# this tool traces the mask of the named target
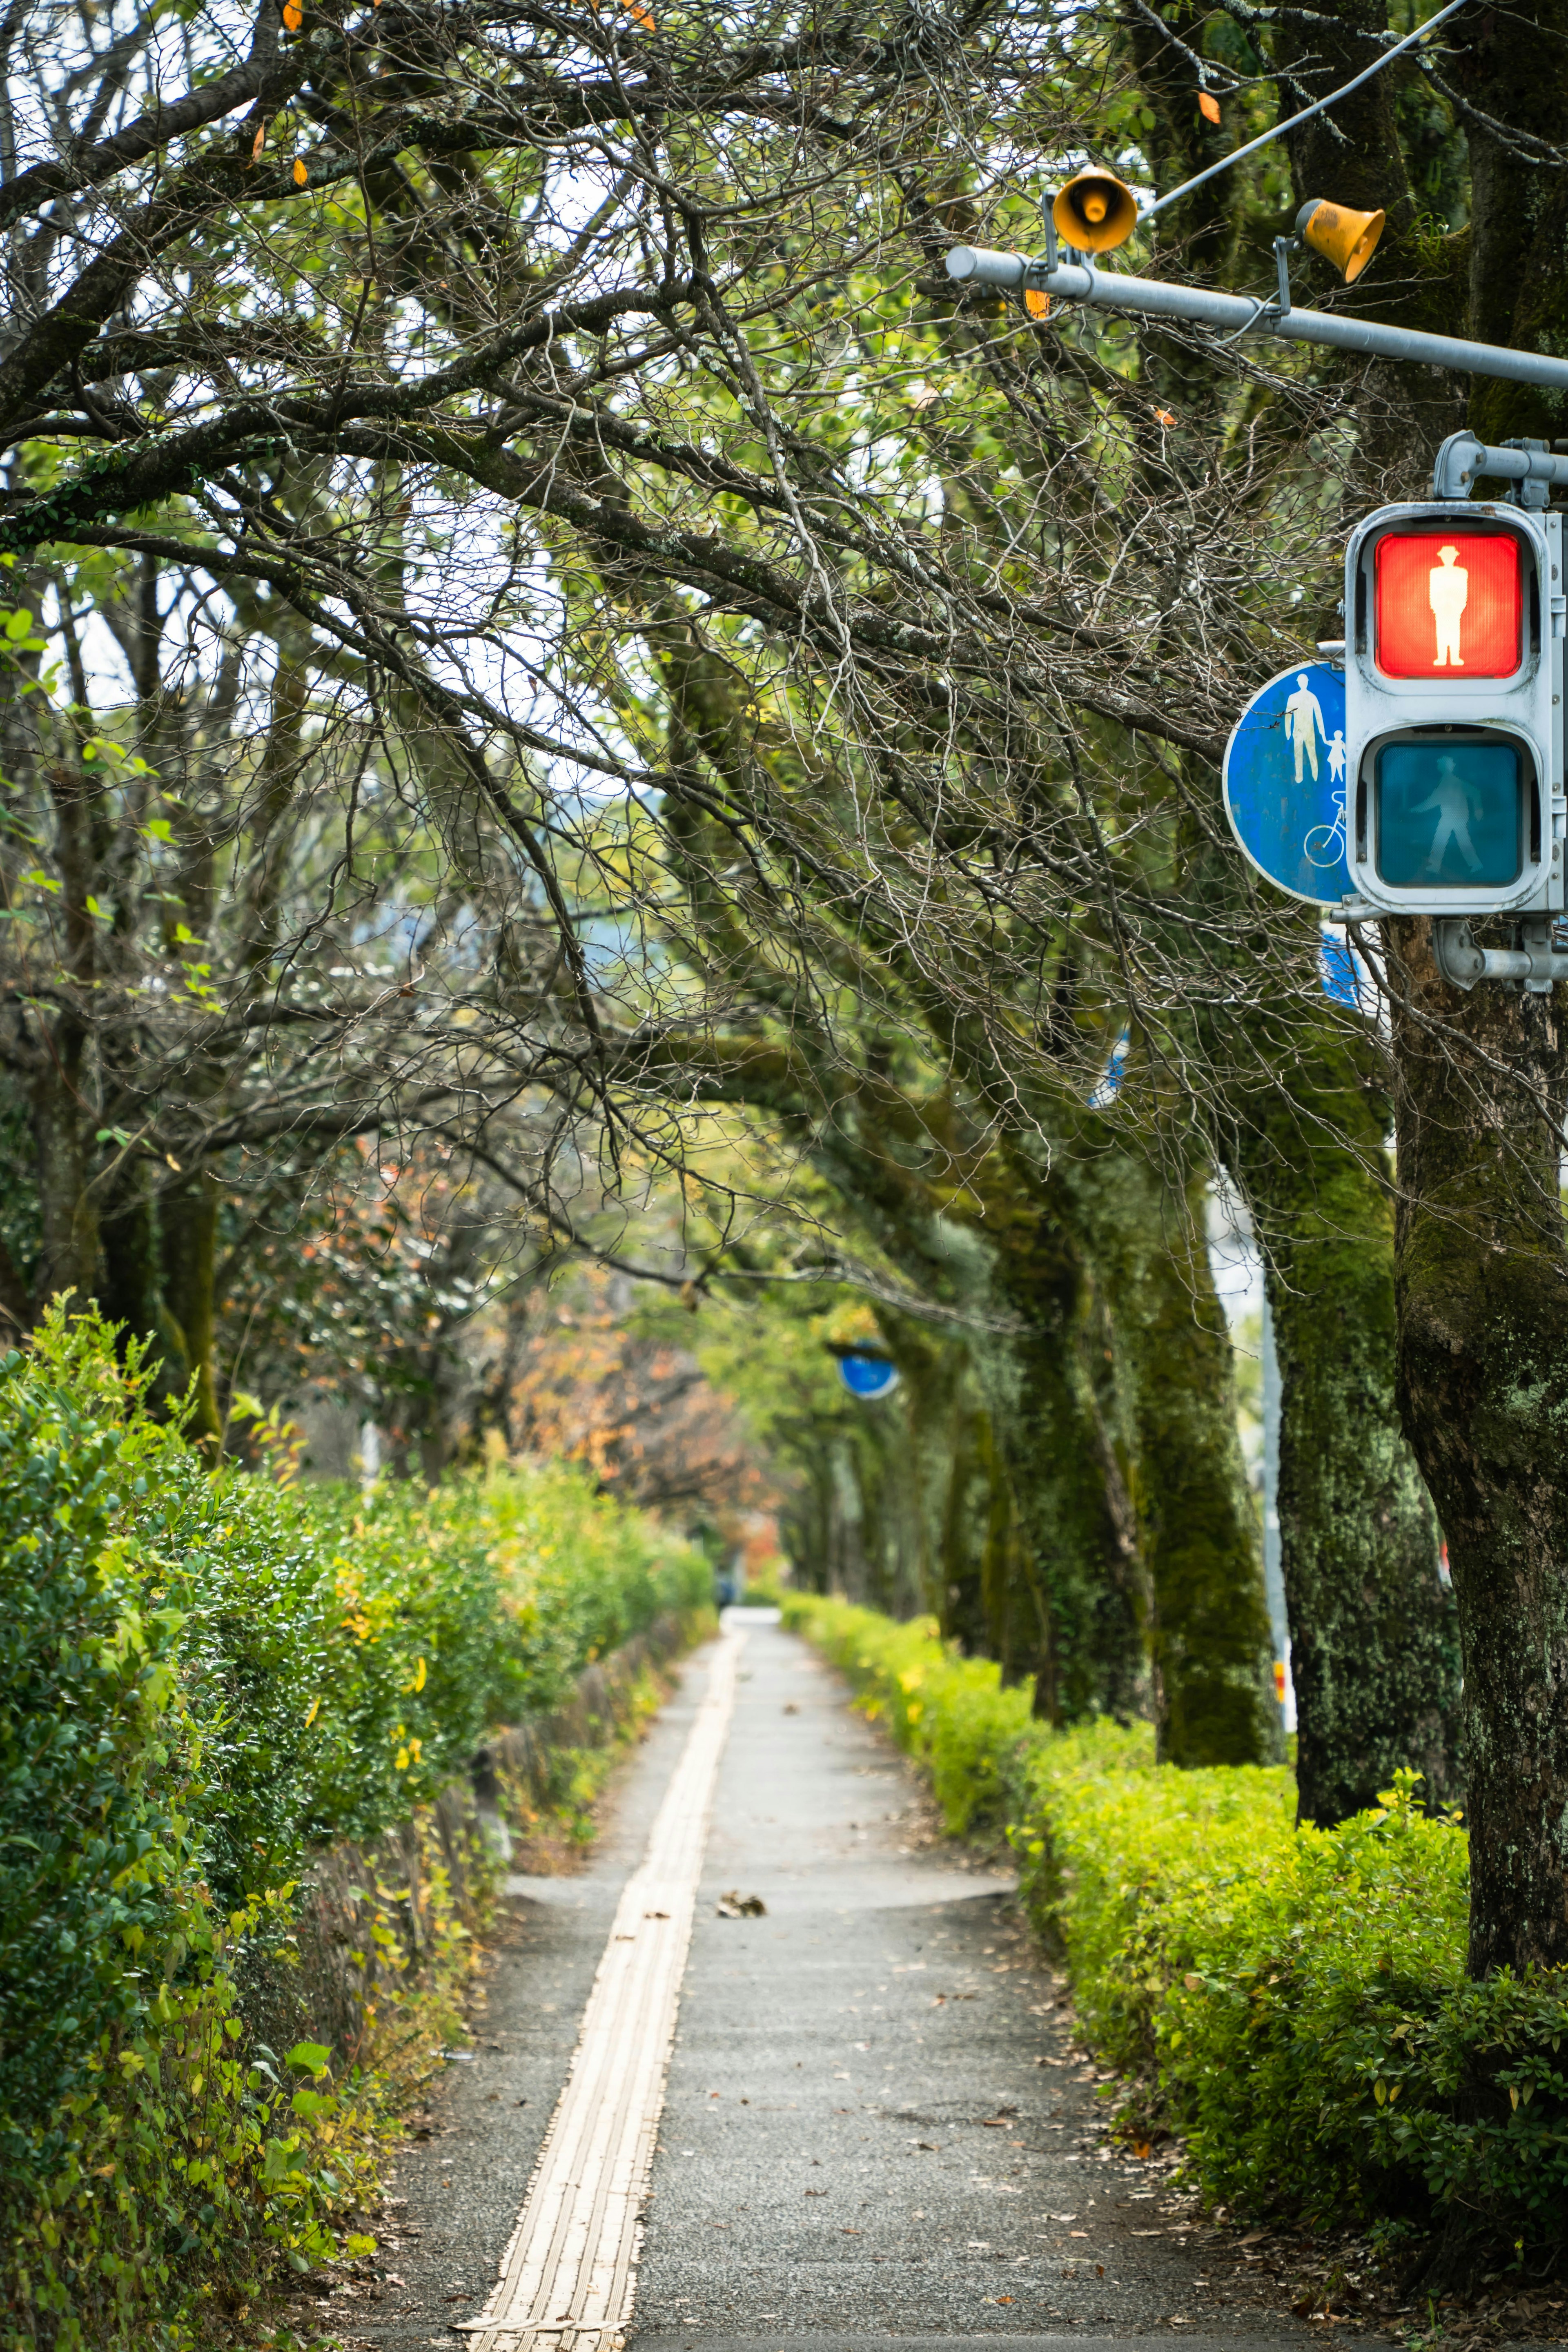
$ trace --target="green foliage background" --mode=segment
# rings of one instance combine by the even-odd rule
[[[405,1821],[468,1761],[489,1726],[551,1708],[583,1665],[669,1609],[692,1612],[709,1600],[707,1563],[641,1515],[605,1502],[566,1468],[501,1470],[437,1490],[293,1491],[233,1471],[213,1476],[176,1431],[149,1416],[137,1350],[120,1364],[106,1325],[55,1311],[29,1351],[0,1361],[0,1599],[9,1631],[0,1737],[0,2211],[6,2231],[4,2341],[16,2347],[184,2341],[193,2310],[220,2277],[243,2290],[281,2255],[301,2268],[333,2248],[332,2224],[372,2176],[376,2132],[355,2076],[331,2081],[331,2050],[312,2042],[279,2054],[254,2040],[237,1990],[253,1961],[283,1955],[312,1851]]]
[[[929,1769],[950,1830],[1005,1832],[1021,1857],[1025,1899],[1041,1929],[1065,1945],[1085,2035],[1132,2081],[1120,2121],[1138,2137],[1163,2125],[1182,2132],[1205,2194],[1254,2213],[1442,2231],[1531,2260],[1560,2250],[1568,2213],[1568,1985],[1563,1971],[1466,1979],[1468,1837],[1457,1820],[1422,1813],[1413,1774],[1401,1773],[1381,1804],[1331,1831],[1295,1825],[1295,1790],[1286,1768],[1177,1769],[1154,1765],[1151,1730],[1106,1721],[1056,1734],[1031,1719],[1026,1688],[1002,1689],[995,1664],[957,1656],[924,1621],[903,1624],[838,1601],[790,1595],[784,1616],[851,1675],[866,1709]]]

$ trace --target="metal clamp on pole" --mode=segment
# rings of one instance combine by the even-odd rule
[[[1475,945],[1468,920],[1462,918],[1437,918],[1433,923],[1434,950],[1439,969],[1449,983],[1468,993],[1481,979],[1520,984],[1524,992],[1545,995],[1558,981],[1568,981],[1568,953],[1552,947],[1552,922],[1549,917],[1524,920],[1517,926],[1520,946],[1513,950],[1479,949]]]

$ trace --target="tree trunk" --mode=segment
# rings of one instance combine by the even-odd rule
[[[1567,1079],[1559,1005],[1485,982],[1463,998],[1436,974],[1424,921],[1384,925],[1395,989],[1394,1032],[1397,1154],[1396,1276],[1400,1411],[1447,1535],[1466,1668],[1462,1724],[1471,1832],[1470,1967],[1474,1974],[1568,1960],[1568,1490],[1559,1467],[1568,1412],[1568,1290],[1559,1188],[1559,1156]],[[1563,252],[1568,191],[1528,157],[1515,132],[1560,141],[1568,114],[1568,10],[1559,1],[1509,15],[1468,11],[1453,31],[1471,162],[1470,230],[1436,246],[1420,240],[1389,97],[1381,113],[1332,110],[1349,142],[1331,155],[1319,125],[1292,143],[1297,198],[1321,192],[1306,178],[1332,164],[1340,201],[1388,206],[1394,250],[1358,288],[1359,299],[1401,320],[1520,348],[1561,349],[1568,317]],[[1371,371],[1361,394],[1360,441],[1373,463],[1395,447],[1381,388],[1395,385],[1409,421],[1396,456],[1401,480],[1413,484],[1445,419],[1429,371]],[[1560,435],[1562,394],[1478,379],[1467,383],[1468,420],[1489,440]],[[1364,39],[1326,47],[1317,26],[1302,37],[1332,63],[1365,56]]]
[[[1221,1156],[1252,1207],[1268,1268],[1282,1382],[1279,1526],[1298,1707],[1300,1817],[1327,1825],[1372,1802],[1399,1764],[1423,1769],[1433,1799],[1455,1794],[1458,1664],[1454,1611],[1439,1583],[1433,1514],[1396,1418],[1392,1202],[1381,1176],[1386,1119],[1340,1023],[1310,1021],[1311,978],[1288,1016],[1245,1013],[1239,1035],[1215,1007],[1202,1017],[1210,1064],[1224,1095],[1214,1121]],[[1335,302],[1455,332],[1464,240],[1435,241],[1418,215],[1400,141],[1400,74],[1391,70],[1289,137],[1298,203],[1313,194],[1388,213],[1375,269]],[[1436,440],[1461,421],[1453,382],[1428,371],[1359,368],[1357,454],[1363,478],[1389,495],[1421,494]],[[1184,5],[1129,20],[1127,41],[1155,121],[1151,142],[1162,192],[1183,183],[1226,150],[1227,134],[1206,131],[1195,104],[1191,48],[1203,47],[1204,13]],[[1163,218],[1199,280],[1257,279],[1256,205],[1268,199],[1240,173],[1198,190]],[[1300,64],[1314,98],[1364,68],[1387,9],[1331,1],[1310,21],[1280,18],[1273,41],[1280,62]],[[1213,462],[1202,390],[1213,378],[1191,344],[1146,331],[1144,365],[1192,436],[1194,466]],[[1192,828],[1194,895],[1237,912],[1255,890],[1232,852],[1215,853]],[[1297,926],[1314,958],[1316,920],[1264,890],[1270,927]],[[1194,760],[1186,771],[1194,801],[1208,800],[1222,841],[1217,776]],[[1326,276],[1323,264],[1304,257],[1297,277]],[[1339,633],[1331,609],[1319,619],[1321,635]]]
[[[1568,1964],[1568,1484],[1561,1471],[1568,1411],[1568,1276],[1558,1174],[1568,1072],[1563,1003],[1481,984],[1464,1001],[1440,979],[1426,921],[1387,925],[1405,999],[1395,1003],[1400,1181],[1398,1294],[1402,1411],[1447,1533],[1465,1656],[1464,1728],[1472,1865],[1469,1964],[1473,1975]]]
[[[1428,1496],[1398,1420],[1393,1198],[1384,1164],[1384,1102],[1373,1078],[1372,1041],[1361,1057],[1326,1003],[1313,1035],[1294,1006],[1289,1037],[1255,1020],[1250,1066],[1279,1073],[1277,1084],[1251,1088],[1234,1079],[1224,1104],[1223,1150],[1250,1205],[1264,1259],[1282,1380],[1279,1517],[1298,1718],[1299,1818],[1326,1828],[1372,1805],[1400,1766],[1422,1771],[1429,1801],[1451,1802],[1459,1792],[1458,1743],[1460,1663],[1455,1609],[1438,1576],[1438,1533]]]
[[[39,1025],[47,1034],[50,1063],[35,1086],[33,1105],[41,1230],[41,1244],[34,1307],[38,1311],[58,1293],[72,1291],[77,1308],[84,1307],[93,1297],[97,1273],[98,1236],[93,1198],[88,1190],[89,1139],[82,1087],[88,1082],[85,1039],[79,1024],[68,1014],[50,1022],[47,1014],[39,1014]]]
[[[1160,1759],[1184,1767],[1274,1761],[1281,1754],[1259,1537],[1239,1454],[1232,1345],[1207,1259],[1202,1186],[1194,1181],[1184,1202],[1142,1155],[1114,1150],[1082,1161],[1075,1172],[1098,1262],[1107,1272],[1114,1322],[1131,1367],[1135,1502],[1151,1598],[1150,1650],[1154,1675],[1157,1739]]]
[[[101,1265],[97,1299],[106,1318],[121,1327],[126,1338],[149,1342],[164,1367],[157,1392],[164,1402],[182,1393],[188,1375],[182,1334],[175,1330],[163,1297],[156,1211],[145,1160],[132,1154],[110,1192],[100,1223]]]
[[[199,1441],[216,1444],[220,1430],[214,1366],[214,1292],[218,1199],[216,1181],[205,1171],[194,1180],[163,1195],[159,1216],[163,1298],[183,1345],[185,1376],[192,1384],[193,1408],[188,1433]]]
[[[1007,1465],[1016,1515],[1016,1591],[1007,1623],[1006,1652],[1018,1671],[1035,1675],[1037,1713],[1058,1725],[1100,1710],[1124,1715],[1135,1706],[1143,1674],[1144,1631],[1140,1573],[1112,1506],[1103,1432],[1081,1349],[1093,1303],[1089,1271],[1062,1214],[1068,1203],[1054,1176],[1042,1181],[1023,1158],[1000,1147],[976,1181],[987,1202],[984,1233],[996,1250],[995,1303],[1018,1316],[1018,1332],[987,1340],[978,1351],[998,1444]]]

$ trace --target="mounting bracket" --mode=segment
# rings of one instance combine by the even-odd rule
[[[1547,995],[1556,982],[1568,980],[1568,953],[1552,946],[1553,920],[1549,917],[1530,918],[1516,924],[1519,945],[1513,950],[1480,949],[1474,944],[1468,919],[1462,918],[1437,918],[1433,923],[1434,950],[1439,969],[1449,983],[1468,992],[1482,979],[1514,984],[1527,993]]]

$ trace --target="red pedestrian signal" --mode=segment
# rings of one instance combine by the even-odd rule
[[[1563,791],[1568,593],[1563,514],[1540,507],[1455,499],[1403,502],[1371,513],[1350,534],[1345,568],[1344,856],[1359,909],[1444,916],[1563,914],[1568,847],[1568,796]]]
[[[1397,678],[1481,678],[1514,677],[1521,663],[1521,587],[1520,541],[1514,533],[1447,526],[1435,530],[1387,532],[1376,542],[1374,572],[1375,660],[1383,675]]]

